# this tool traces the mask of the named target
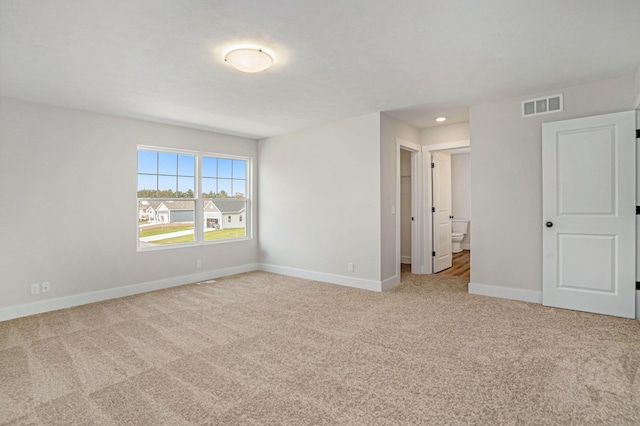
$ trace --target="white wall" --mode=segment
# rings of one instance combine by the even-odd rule
[[[471,183],[473,228],[471,278],[471,283],[515,289],[511,294],[518,298],[518,291],[522,290],[526,293],[542,292],[542,205],[541,136],[541,123],[629,110],[633,107],[635,91],[634,75],[626,77],[549,91],[497,102],[472,106],[470,110],[470,132],[473,143],[471,166],[473,177]],[[564,112],[534,117],[520,118],[521,101],[556,93],[564,93]]]
[[[468,152],[457,154],[452,152],[451,159],[451,166],[452,206],[452,215],[457,219],[462,219],[471,220],[471,199],[470,186],[471,182],[470,171],[470,155]],[[463,249],[470,249],[472,223],[470,221],[468,231],[461,244]]]
[[[271,271],[309,277],[327,281],[380,290],[380,114],[374,113],[259,141],[260,183],[259,221],[260,225],[260,259]],[[355,270],[349,273],[346,265],[350,262],[355,263]]]
[[[447,125],[441,125],[433,127],[425,128],[420,131],[420,145],[430,145],[443,143],[463,141],[466,140],[470,140],[469,123],[464,121],[463,123],[458,123]]]
[[[136,200],[137,180],[137,144],[171,147],[256,157],[257,141],[178,127],[8,99],[0,97],[0,190],[4,200],[0,215],[2,234],[0,241],[0,308],[50,301],[59,298],[162,280],[162,286],[190,281],[195,276],[215,275],[211,271],[257,263],[257,240],[146,252],[136,252],[137,210]],[[30,284],[51,281],[51,293],[30,296]],[[202,267],[196,270],[196,259],[201,259]]]
[[[379,144],[380,156],[379,167],[381,175],[380,186],[380,203],[378,207],[381,219],[379,223],[381,234],[382,280],[386,288],[399,282],[400,276],[399,263],[396,259],[396,216],[391,212],[396,203],[396,162],[397,138],[419,145],[420,141],[419,129],[385,114],[380,114],[380,135]]]

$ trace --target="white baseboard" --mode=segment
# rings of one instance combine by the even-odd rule
[[[401,263],[404,264],[411,264],[412,262],[412,257],[410,256],[401,256]]]
[[[203,281],[236,274],[258,270],[259,264],[253,263],[243,265],[176,277],[119,287],[41,301],[20,305],[0,308],[0,321],[1,321],[58,310],[91,303],[128,296]]]
[[[394,276],[389,278],[382,281],[382,285],[381,287],[382,291],[386,291],[400,284],[401,280],[400,275],[396,275]]]
[[[483,284],[469,283],[469,294],[488,296],[515,300],[542,304],[542,292],[496,286]],[[636,308],[635,319],[640,321],[640,291],[636,291]]]
[[[387,291],[400,283],[400,277],[396,275],[381,282],[370,280],[266,264],[251,263],[243,265],[154,281],[75,295],[46,300],[20,305],[0,308],[0,321],[8,320],[107,300],[188,284],[258,270],[296,277],[373,291]],[[542,304],[542,292],[475,283],[469,283],[469,294],[480,295]],[[640,291],[636,291],[636,319],[640,319]]]
[[[483,284],[469,283],[469,294],[481,295],[486,296],[509,299],[542,304],[542,292],[538,291],[519,289]]]
[[[464,250],[471,250],[471,246],[470,243],[461,243],[461,248]]]
[[[319,272],[268,264],[260,264],[260,270],[274,273],[282,275],[324,282],[373,291],[381,291],[381,283],[378,281],[351,277],[340,275]]]

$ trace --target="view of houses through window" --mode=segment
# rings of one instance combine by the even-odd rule
[[[242,217],[247,215],[247,159],[229,158],[198,153],[174,151],[162,151],[144,148],[138,148],[137,192],[138,214],[138,247],[142,249],[177,244],[192,244],[246,237],[246,221]]]

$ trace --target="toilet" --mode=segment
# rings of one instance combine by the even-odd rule
[[[464,235],[468,232],[469,220],[452,219],[452,252],[457,253],[462,251],[461,243],[464,238]]]

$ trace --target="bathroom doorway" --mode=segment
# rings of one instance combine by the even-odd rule
[[[433,255],[429,273],[436,273],[470,278],[471,217],[470,212],[470,146],[469,141],[456,142],[424,146],[427,171],[431,171],[427,177],[429,181],[427,188],[427,211],[426,242],[427,250]]]

